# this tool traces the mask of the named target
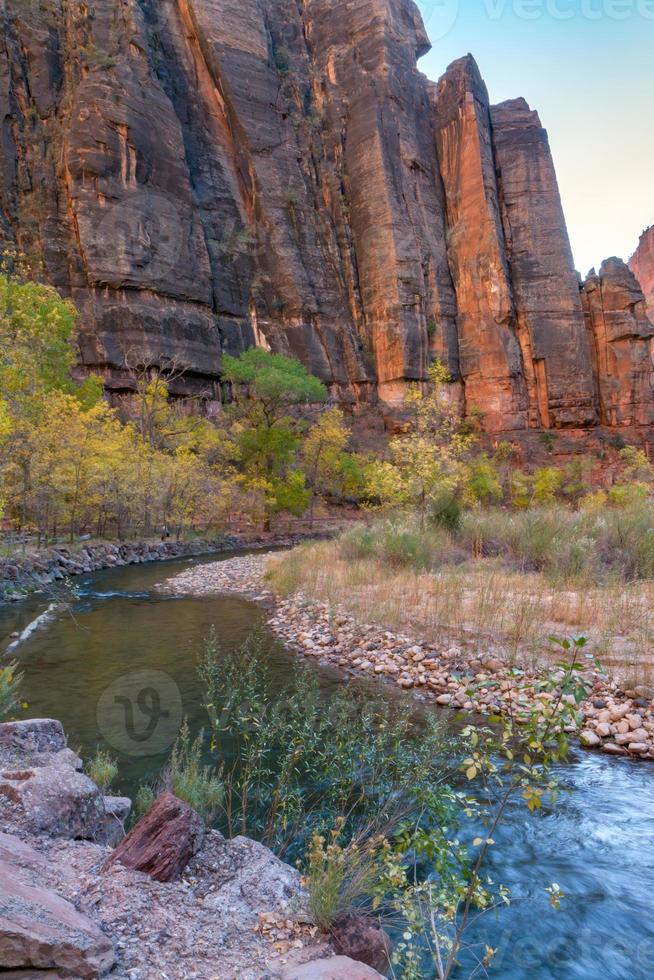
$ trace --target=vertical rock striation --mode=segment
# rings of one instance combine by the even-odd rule
[[[133,366],[165,361],[176,365],[176,394],[220,398],[220,357],[257,343],[300,358],[344,402],[400,402],[409,382],[424,381],[434,356],[446,362],[453,379],[453,396],[468,412],[479,410],[489,433],[545,428],[582,428],[650,417],[647,369],[651,340],[641,311],[614,324],[631,285],[612,286],[610,357],[603,354],[592,282],[584,290],[585,319],[546,133],[523,99],[492,107],[473,57],[455,62],[435,85],[415,67],[430,45],[414,0],[159,0],[48,0],[48,4],[6,0],[0,11],[0,237],[10,240],[80,311],[82,365],[103,374],[108,389],[130,390]],[[634,259],[647,289],[650,280],[647,238]]]
[[[461,369],[467,409],[477,408],[483,412],[485,424],[489,431],[525,428],[527,423],[527,399],[521,352],[516,333],[516,317],[500,210],[488,95],[474,59],[470,55],[452,65],[432,92],[438,157],[446,197],[448,255],[457,297],[457,321]]]
[[[614,427],[648,427],[654,424],[654,365],[652,359],[652,339],[654,335],[654,326],[647,317],[644,295],[636,278],[624,262],[612,257],[602,264],[599,275],[592,271],[583,287],[583,301],[594,360],[602,425]]]
[[[526,381],[530,398],[530,425],[546,428],[593,425],[597,420],[591,355],[586,336],[580,294],[547,135],[536,112],[532,112],[524,100],[517,99],[492,108],[493,135],[507,254],[516,310],[517,330],[523,354]]]
[[[629,266],[641,285],[646,301],[649,318],[654,320],[654,224],[644,231],[641,236],[638,248],[629,261]]]

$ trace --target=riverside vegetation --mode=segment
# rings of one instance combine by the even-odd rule
[[[183,730],[162,780],[229,835],[247,834],[301,865],[315,922],[329,931],[350,914],[380,918],[394,933],[393,972],[406,980],[427,975],[449,978],[462,968],[478,975],[490,966],[495,950],[469,946],[466,933],[472,916],[511,900],[505,888],[489,879],[484,862],[509,801],[520,798],[531,812],[560,791],[552,774],[596,689],[599,668],[586,651],[590,647],[633,688],[625,704],[603,701],[585,715],[589,745],[608,737],[617,753],[651,757],[652,725],[648,670],[654,566],[652,467],[640,449],[622,446],[616,481],[609,489],[592,489],[583,463],[525,473],[513,466],[513,448],[505,442],[483,453],[474,419],[460,420],[450,401],[448,375],[435,363],[429,386],[408,392],[409,426],[377,457],[351,451],[349,427],[341,410],[329,406],[325,387],[293,360],[258,349],[224,360],[224,376],[234,396],[215,422],[202,417],[195,403],[179,404],[168,396],[176,364],[132,365],[134,396],[112,408],[103,401],[98,379],[74,384],[75,311],[52,290],[8,274],[0,278],[0,480],[6,525],[45,544],[58,537],[148,535],[163,526],[179,535],[202,526],[224,527],[237,514],[270,530],[276,514],[312,515],[323,499],[356,503],[367,520],[335,540],[296,548],[253,577],[253,594],[277,593],[276,631],[325,657],[325,645],[314,630],[331,633],[337,662],[397,678],[401,688],[426,690],[437,703],[487,711],[487,723],[452,737],[432,718],[417,719],[407,703],[352,686],[325,700],[309,672],[299,670],[291,686],[279,691],[255,640],[232,659],[220,656],[211,637],[201,661],[208,720],[207,743]],[[92,763],[98,781],[107,787],[116,773],[112,760],[101,752]],[[13,711],[14,666],[0,681],[1,702]],[[542,882],[556,908],[564,898],[555,882]],[[392,652],[381,649],[375,637],[387,630]],[[558,643],[545,638],[574,631],[581,635]],[[152,796],[145,786],[139,802],[145,807]]]
[[[134,392],[112,408],[103,399],[100,378],[74,383],[72,373],[77,357],[76,311],[52,289],[24,279],[18,271],[0,273],[0,511],[7,529],[45,545],[57,539],[147,537],[163,528],[179,537],[195,530],[220,530],[239,520],[269,528],[276,514],[313,515],[323,500],[414,514],[420,526],[457,527],[464,510],[478,515],[495,504],[512,511],[550,507],[549,527],[570,525],[570,507],[604,518],[606,512],[624,510],[647,522],[653,474],[645,455],[634,447],[623,447],[619,479],[609,491],[591,491],[584,462],[561,469],[546,466],[528,475],[514,467],[512,445],[501,442],[491,455],[480,451],[475,419],[461,420],[450,403],[447,371],[438,362],[433,366],[428,393],[417,387],[409,391],[410,431],[391,440],[385,457],[351,451],[351,431],[341,410],[329,405],[326,388],[296,361],[255,348],[236,358],[224,356],[222,371],[234,395],[215,421],[201,415],[201,400],[172,401],[169,390],[182,369],[172,362],[142,364],[125,350],[124,365]],[[614,519],[615,535],[599,557],[600,564],[624,565],[628,578],[646,577],[653,563],[651,535],[640,534],[635,516],[630,527]],[[594,572],[587,559],[583,523],[565,553],[562,570]],[[547,564],[548,526],[532,521],[530,562]],[[485,519],[486,542],[490,535],[489,519]],[[550,550],[550,572],[557,560]]]
[[[199,662],[208,719],[208,736],[193,740],[184,728],[158,788],[172,788],[229,837],[246,834],[301,868],[310,912],[318,928],[337,937],[340,924],[354,917],[380,923],[396,940],[388,962],[376,965],[405,980],[434,975],[445,980],[464,968],[471,975],[490,966],[496,950],[467,942],[471,918],[511,902],[509,891],[488,875],[485,858],[509,803],[521,798],[530,812],[555,799],[560,789],[551,767],[567,754],[569,730],[588,691],[584,678],[584,640],[562,641],[558,679],[541,687],[551,697],[541,712],[533,712],[526,724],[515,716],[490,717],[492,728],[466,727],[459,736],[447,731],[434,713],[418,716],[408,700],[388,698],[368,685],[344,686],[330,696],[321,692],[314,672],[298,666],[291,681],[281,686],[270,669],[261,643],[255,635],[235,654],[223,655],[211,635]],[[541,884],[557,910],[565,896],[555,882]],[[154,789],[144,786],[140,802],[143,808],[153,802]]]

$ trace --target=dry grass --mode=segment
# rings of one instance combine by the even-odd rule
[[[500,558],[470,558],[458,564],[444,562],[435,568],[418,569],[385,562],[376,557],[356,557],[342,540],[300,546],[273,561],[269,573],[274,588],[286,597],[299,591],[335,606],[340,606],[360,620],[417,636],[440,645],[463,644],[472,652],[493,650],[509,662],[532,668],[550,659],[549,635],[586,634],[606,669],[623,683],[651,685],[654,678],[654,581],[629,581],[610,579],[599,585],[556,586],[541,572],[516,572]]]

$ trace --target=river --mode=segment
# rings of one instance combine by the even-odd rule
[[[512,906],[479,919],[473,939],[500,948],[488,976],[511,980],[645,980],[654,977],[654,846],[654,766],[650,763],[638,763],[577,751],[562,768],[561,777],[571,792],[534,817],[518,804],[510,810],[492,849],[493,876],[511,888]],[[132,796],[140,782],[158,775],[183,714],[195,731],[206,723],[194,663],[211,625],[225,651],[239,646],[254,627],[264,624],[264,612],[252,603],[232,597],[174,598],[153,590],[157,583],[204,558],[133,566],[109,570],[75,580],[80,594],[72,613],[64,612],[13,651],[25,675],[21,693],[27,705],[24,716],[60,718],[72,747],[88,758],[98,745],[110,747],[121,763],[118,790]],[[3,650],[10,632],[23,629],[43,608],[42,598],[35,596],[22,603],[0,606],[0,639]],[[271,636],[268,649],[281,681],[288,675],[294,661]],[[544,887],[556,881],[566,895],[560,911],[552,910]],[[321,670],[321,681],[327,690],[339,681],[333,673]]]

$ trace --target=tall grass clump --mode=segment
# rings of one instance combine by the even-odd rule
[[[223,786],[212,766],[203,764],[204,735],[200,733],[195,739],[191,737],[187,722],[185,720],[175,743],[168,763],[163,773],[161,788],[170,790],[173,794],[190,805],[208,823],[213,822],[223,801]]]
[[[87,772],[90,779],[97,785],[101,792],[106,793],[118,775],[118,766],[116,760],[108,753],[98,748],[94,756],[87,765]]]
[[[214,767],[204,763],[205,743],[204,735],[201,731],[196,738],[192,738],[187,721],[184,720],[168,761],[158,781],[140,784],[135,801],[135,816],[140,817],[151,807],[159,794],[165,791],[170,792],[193,808],[207,824],[213,823],[222,803],[224,795],[222,783]]]
[[[365,526],[352,529],[345,533],[339,540],[339,552],[346,561],[363,561],[372,560],[397,569],[407,568],[419,572],[429,568],[446,559],[451,547],[451,535],[442,527],[420,527],[418,522],[407,518],[377,522],[371,526]]]
[[[500,556],[509,564],[522,570],[542,572],[554,583],[598,584],[602,582],[643,580],[654,578],[654,504],[649,501],[640,501],[624,508],[596,507],[575,511],[560,505],[517,511],[498,509],[468,511],[464,516],[458,539],[467,546],[474,557]]]

